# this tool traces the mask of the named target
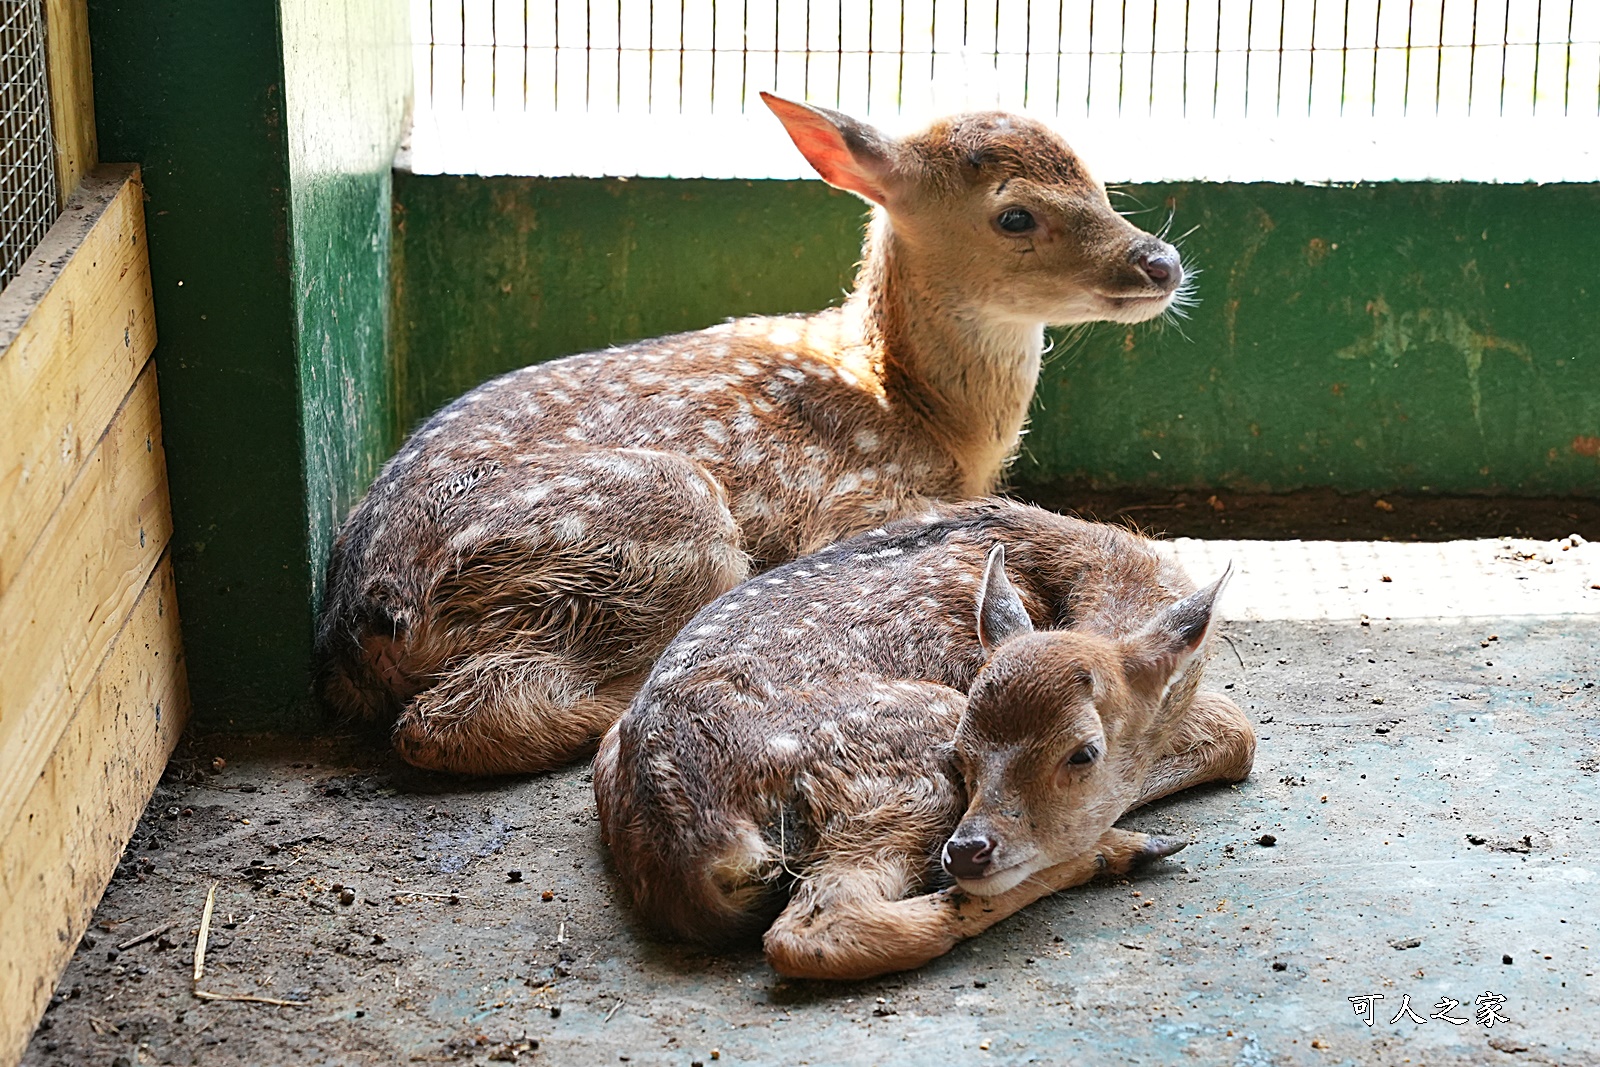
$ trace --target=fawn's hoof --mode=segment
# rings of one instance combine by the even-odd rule
[[[1134,866],[1141,866],[1160,858],[1172,855],[1187,847],[1188,841],[1175,837],[1156,835],[1148,835],[1139,854],[1134,860]]]

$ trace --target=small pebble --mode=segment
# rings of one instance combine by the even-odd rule
[[[523,879],[523,871],[514,869],[507,872],[507,879],[509,883],[520,883]]]
[[[1502,955],[1502,965],[1512,965],[1514,961],[1512,956],[1508,954]]]
[[[562,1008],[559,1006],[552,1006],[550,1009],[550,1018],[555,1019],[560,1018],[562,1013]]]
[[[1286,963],[1282,961],[1274,961],[1271,966],[1273,971],[1286,971],[1287,967]]]
[[[346,886],[339,894],[339,900],[342,905],[352,905],[356,898],[356,892],[352,889]]]
[[[986,988],[987,984],[986,980],[974,980],[973,983],[974,988]]]
[[[541,894],[541,900],[547,902],[554,900],[554,895],[553,891],[546,889]]]
[[[1272,847],[1276,845],[1278,839],[1272,834],[1269,833],[1261,835],[1258,839],[1258,844],[1264,847]]]

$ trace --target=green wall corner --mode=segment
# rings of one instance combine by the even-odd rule
[[[158,336],[156,353],[175,526],[174,557],[195,723],[202,729],[308,728],[320,721],[309,701],[309,663],[316,591],[335,512],[363,488],[392,441],[389,392],[367,386],[385,381],[390,165],[410,93],[405,6],[400,0],[352,0],[333,13],[299,0],[242,0],[222,5],[189,0],[88,0],[96,110],[102,158],[142,164]],[[349,51],[339,64],[327,62],[332,48]]]
[[[392,164],[409,109],[411,68],[409,10],[396,0],[362,0],[343,4],[337,19],[320,0],[281,0],[291,192],[292,273],[295,294],[297,363],[300,392],[306,530],[313,608],[320,608],[324,566],[336,531],[396,444],[395,382],[389,346]]]

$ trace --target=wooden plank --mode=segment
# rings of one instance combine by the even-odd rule
[[[154,365],[150,362],[40,537],[39,549],[28,557],[12,585],[0,597],[0,828],[10,825],[32,778],[51,753],[71,710],[87,687],[128,612],[170,540],[171,526]]]
[[[149,269],[143,234],[143,189],[135,167],[101,168],[90,175],[33,257],[0,296],[0,499],[7,503],[0,521],[0,596],[4,595],[93,447],[98,442],[154,348],[155,333]]]
[[[188,716],[188,702],[170,557],[163,558],[133,608],[43,768],[27,779],[28,791],[17,819],[0,830],[0,971],[0,1064],[13,1064],[21,1056],[57,980],[82,935]]]
[[[46,61],[60,198],[63,205],[69,201],[80,180],[97,162],[97,140],[94,114],[87,0],[45,0]]]

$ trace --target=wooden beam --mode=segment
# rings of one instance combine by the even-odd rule
[[[61,973],[78,943],[187,719],[188,702],[170,557],[163,558],[135,602],[44,766],[26,778],[26,796],[15,821],[0,825],[0,967],[0,1065],[18,1062]]]
[[[45,0],[46,62],[60,202],[64,205],[69,202],[80,181],[98,162],[87,4],[87,0]]]
[[[46,764],[71,710],[89,684],[132,605],[170,540],[171,526],[154,365],[149,364],[40,537],[38,549],[27,557],[15,580],[0,596],[0,829],[12,823],[32,777]]]
[[[90,175],[34,255],[0,297],[0,498],[6,501],[6,514],[0,520],[0,592],[3,596],[141,371],[155,346],[155,331],[149,268],[144,239],[143,190],[136,167],[104,167]]]

